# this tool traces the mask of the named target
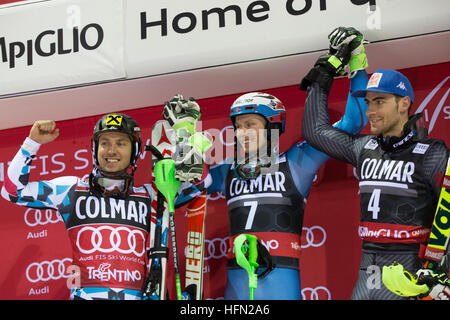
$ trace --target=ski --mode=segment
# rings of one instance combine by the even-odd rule
[[[447,163],[446,171],[442,181],[441,190],[432,226],[428,244],[420,255],[427,260],[423,268],[436,269],[436,265],[440,262],[445,253],[449,243],[450,223],[450,157]],[[429,289],[426,284],[418,284],[418,279],[413,275],[406,271],[401,264],[395,262],[392,265],[383,267],[382,274],[382,280],[385,286],[391,291],[398,295],[408,297],[417,296],[426,293]],[[446,273],[444,277],[448,284],[448,276]]]
[[[441,189],[437,207],[432,226],[429,241],[424,253],[424,257],[429,260],[435,261],[439,261],[445,253],[449,243],[450,225],[450,157],[447,163],[446,171],[442,181]]]
[[[185,285],[185,291],[188,295],[184,295],[184,299],[197,300],[203,300],[203,279],[204,257],[204,247],[205,225],[207,198],[206,191],[204,191],[188,204],[186,211],[186,227],[187,232],[186,249],[186,262]]]
[[[152,189],[151,212],[150,235],[150,241],[148,254],[149,262],[149,271],[147,280],[144,287],[143,293],[144,299],[159,300],[165,300],[167,297],[167,287],[166,282],[167,272],[169,220],[168,204],[163,195],[158,189],[155,184],[154,167],[157,162],[165,158],[171,158],[175,151],[176,147],[176,133],[166,120],[160,120],[155,123],[152,129],[151,146],[146,146],[146,150],[152,151],[152,180],[151,185]]]

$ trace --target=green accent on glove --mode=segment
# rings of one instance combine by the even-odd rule
[[[353,35],[355,34],[357,35],[355,39],[352,40],[349,44],[349,49],[352,53],[353,52],[359,47],[362,46],[363,40],[364,42],[364,38],[363,36],[359,31],[355,30],[354,32],[350,32],[349,35]]]
[[[399,296],[410,297],[416,296],[425,293],[430,290],[426,284],[416,285],[417,279],[407,271],[403,269],[405,268],[400,264],[395,263],[389,266],[383,266],[382,273],[382,281],[385,286],[391,291]]]
[[[338,69],[341,67],[342,63],[336,56],[332,55],[328,58],[327,62],[328,61],[335,69],[339,70]]]
[[[192,146],[199,152],[203,155],[211,146],[212,145],[209,139],[206,138],[203,134],[198,132],[191,136],[189,140],[189,144]]]
[[[352,54],[349,62],[349,66],[350,72],[354,71],[363,70],[367,68],[368,67],[368,63],[367,56],[366,56],[364,47],[361,43],[360,48],[361,48],[359,53],[357,54]]]
[[[335,55],[331,55],[327,60],[330,65],[334,68],[334,71],[335,75],[339,76],[345,74],[344,67],[345,66],[341,60],[336,56]]]
[[[195,132],[195,123],[190,121],[183,121],[185,122],[180,122],[174,125],[173,128],[174,129],[178,132],[178,130],[182,129],[186,129],[192,136]]]

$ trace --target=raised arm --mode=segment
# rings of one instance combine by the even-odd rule
[[[367,121],[365,114],[366,107],[364,103],[364,108],[360,108],[363,102],[349,96],[348,102],[353,102],[359,112],[347,109],[344,117],[335,128],[330,125],[328,113],[328,96],[334,77],[343,74],[344,66],[349,63],[351,75],[359,81],[352,82],[350,93],[363,87],[367,80],[367,75],[357,71],[367,66],[367,59],[362,59],[364,51],[362,44],[363,40],[362,35],[352,28],[337,28],[330,36],[330,52],[318,58],[314,66],[303,79],[299,88],[308,92],[304,111],[302,133],[307,142],[319,150],[339,160],[356,165],[359,151],[370,138],[351,134],[359,132],[363,128]],[[360,126],[357,131],[350,128]],[[349,130],[350,134],[341,129]]]
[[[318,83],[314,82],[308,88],[308,94],[305,106],[302,129],[302,134],[308,143],[317,149],[336,159],[349,163],[356,167],[358,154],[361,149],[368,140],[366,136],[353,135],[330,125],[328,113],[328,92],[324,89],[320,87]]]
[[[319,168],[329,159],[328,155],[314,148],[309,143],[304,143],[292,147],[287,151],[288,159],[293,170],[293,178],[299,192],[306,198],[309,194],[309,190],[315,175]],[[352,78],[344,116],[332,126],[350,133],[359,133],[367,122],[367,118],[365,114],[367,106],[363,99],[351,97],[353,91],[365,88],[367,81],[367,73],[363,70],[359,70],[356,75]]]
[[[359,70],[356,74],[351,80],[350,88],[349,90],[345,112],[343,117],[336,123],[333,126],[337,128],[353,134],[359,134],[366,125],[368,121],[366,113],[367,109],[367,105],[363,98],[352,97],[351,94],[356,91],[365,89],[368,81],[368,77],[365,70]]]
[[[33,126],[30,133],[8,167],[7,174],[1,192],[3,198],[19,205],[37,208],[49,208],[59,210],[62,206],[69,205],[70,201],[69,199],[71,192],[75,187],[78,181],[78,177],[62,177],[47,181],[42,181],[30,182],[29,179],[31,163],[40,147],[42,143],[52,142],[59,135],[53,124],[46,122],[37,121]]]

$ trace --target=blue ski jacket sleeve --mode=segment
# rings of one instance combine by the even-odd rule
[[[329,159],[328,155],[312,147],[311,145],[304,141],[292,147],[287,151],[287,155],[293,178],[298,190],[304,198],[308,197],[311,185],[313,183],[316,173],[323,163]],[[354,134],[358,133],[364,128],[368,121],[366,116],[367,106],[363,98],[356,98],[351,96],[351,93],[355,91],[365,89],[368,81],[367,73],[361,69],[351,81],[345,112],[343,117],[337,122],[333,126],[344,131]]]

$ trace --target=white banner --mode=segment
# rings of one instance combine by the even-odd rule
[[[126,67],[129,78],[156,75],[235,63],[266,59],[326,49],[328,44],[326,36],[337,26],[352,26],[362,31],[370,41],[376,41],[429,33],[449,29],[448,13],[450,8],[448,0],[423,1],[419,0],[341,0],[337,1],[325,0],[267,0],[263,1],[243,0],[223,0],[219,1],[203,0],[190,1],[178,0],[134,0],[126,2],[127,33],[125,38],[127,51]]]
[[[270,64],[277,59],[296,56],[306,57],[308,52],[324,50],[328,47],[327,36],[336,26],[352,26],[362,31],[368,40],[375,42],[432,33],[450,29],[448,15],[450,4],[448,0],[282,0],[105,0],[50,0],[23,2],[0,6],[0,98],[26,93],[105,82],[121,79],[133,79],[178,73],[221,66],[236,66],[245,74],[243,66],[254,62]],[[301,62],[311,65],[311,57]],[[391,55],[387,62],[400,58]],[[418,50],[429,50],[419,45]]]
[[[123,65],[124,54],[123,45],[123,0],[59,0],[33,3],[20,3],[0,8],[0,95],[33,91],[125,78],[125,73]]]

